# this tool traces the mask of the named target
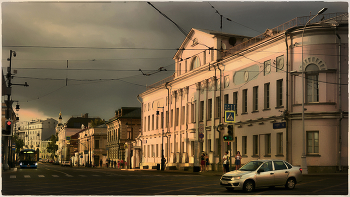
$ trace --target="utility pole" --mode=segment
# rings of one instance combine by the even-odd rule
[[[12,56],[16,58],[16,52],[12,50],[10,50],[10,56],[7,60],[9,61],[9,66],[7,70],[7,77],[8,81],[7,88],[7,97],[6,104],[7,108],[6,111],[5,118],[12,121],[16,121],[11,119],[13,119],[13,114],[12,105],[13,101],[11,99],[11,86],[14,85],[22,85],[26,87],[30,86],[28,85],[26,81],[25,84],[12,84],[11,79],[12,81],[12,71],[11,73],[12,67],[11,68],[12,62]],[[4,139],[3,143],[8,143],[3,146],[4,147],[5,157],[3,162],[5,171],[6,170],[10,168],[8,167],[14,167],[12,159],[12,150],[11,152],[12,142],[11,140],[12,136],[12,125],[11,123],[11,127],[7,128],[4,135],[4,133],[2,133]],[[18,109],[19,111],[19,107],[18,105]],[[16,108],[17,110],[17,105]]]

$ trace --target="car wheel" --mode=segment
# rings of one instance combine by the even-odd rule
[[[296,184],[295,179],[291,178],[289,178],[286,183],[285,186],[287,189],[294,189]]]
[[[234,191],[234,188],[226,187],[226,190],[230,191]]]
[[[252,192],[254,190],[255,186],[253,181],[249,180],[245,182],[243,186],[243,190],[246,192]]]

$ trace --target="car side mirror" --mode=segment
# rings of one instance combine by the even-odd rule
[[[259,173],[266,171],[262,168],[261,168],[256,172]]]

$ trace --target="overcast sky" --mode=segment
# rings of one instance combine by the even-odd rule
[[[19,102],[21,108],[18,114],[21,121],[51,118],[58,119],[58,113],[62,112],[63,122],[67,121],[69,117],[87,113],[91,116],[108,120],[114,116],[114,111],[122,107],[141,107],[136,97],[146,90],[146,85],[150,85],[174,73],[174,62],[172,58],[185,38],[184,34],[170,21],[163,16],[145,1],[139,2],[97,2],[12,2],[1,3],[2,31],[2,69],[5,74],[9,63],[10,50],[16,51],[16,57],[12,57],[12,70],[18,70],[11,83],[18,84],[28,83],[29,87],[14,85],[12,89],[12,99]],[[233,21],[224,20],[222,32],[248,36],[257,36],[265,31],[295,18],[311,14],[315,14],[324,7],[328,8],[327,13],[348,12],[348,1],[328,2],[239,2],[234,1],[174,2],[161,2],[153,1],[153,5],[188,33],[191,28],[196,28],[220,31],[220,17],[216,11]],[[155,72],[161,67],[165,67],[168,71]],[[145,76],[138,69],[153,75]]]

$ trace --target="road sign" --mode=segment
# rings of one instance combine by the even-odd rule
[[[278,123],[273,123],[273,129],[277,129],[286,128],[286,122],[276,122]]]
[[[227,111],[236,111],[236,104],[224,104],[224,110]]]
[[[235,121],[235,111],[225,111],[225,123],[234,123]]]
[[[199,136],[200,139],[203,139],[204,138],[204,134],[202,133],[200,133]]]

